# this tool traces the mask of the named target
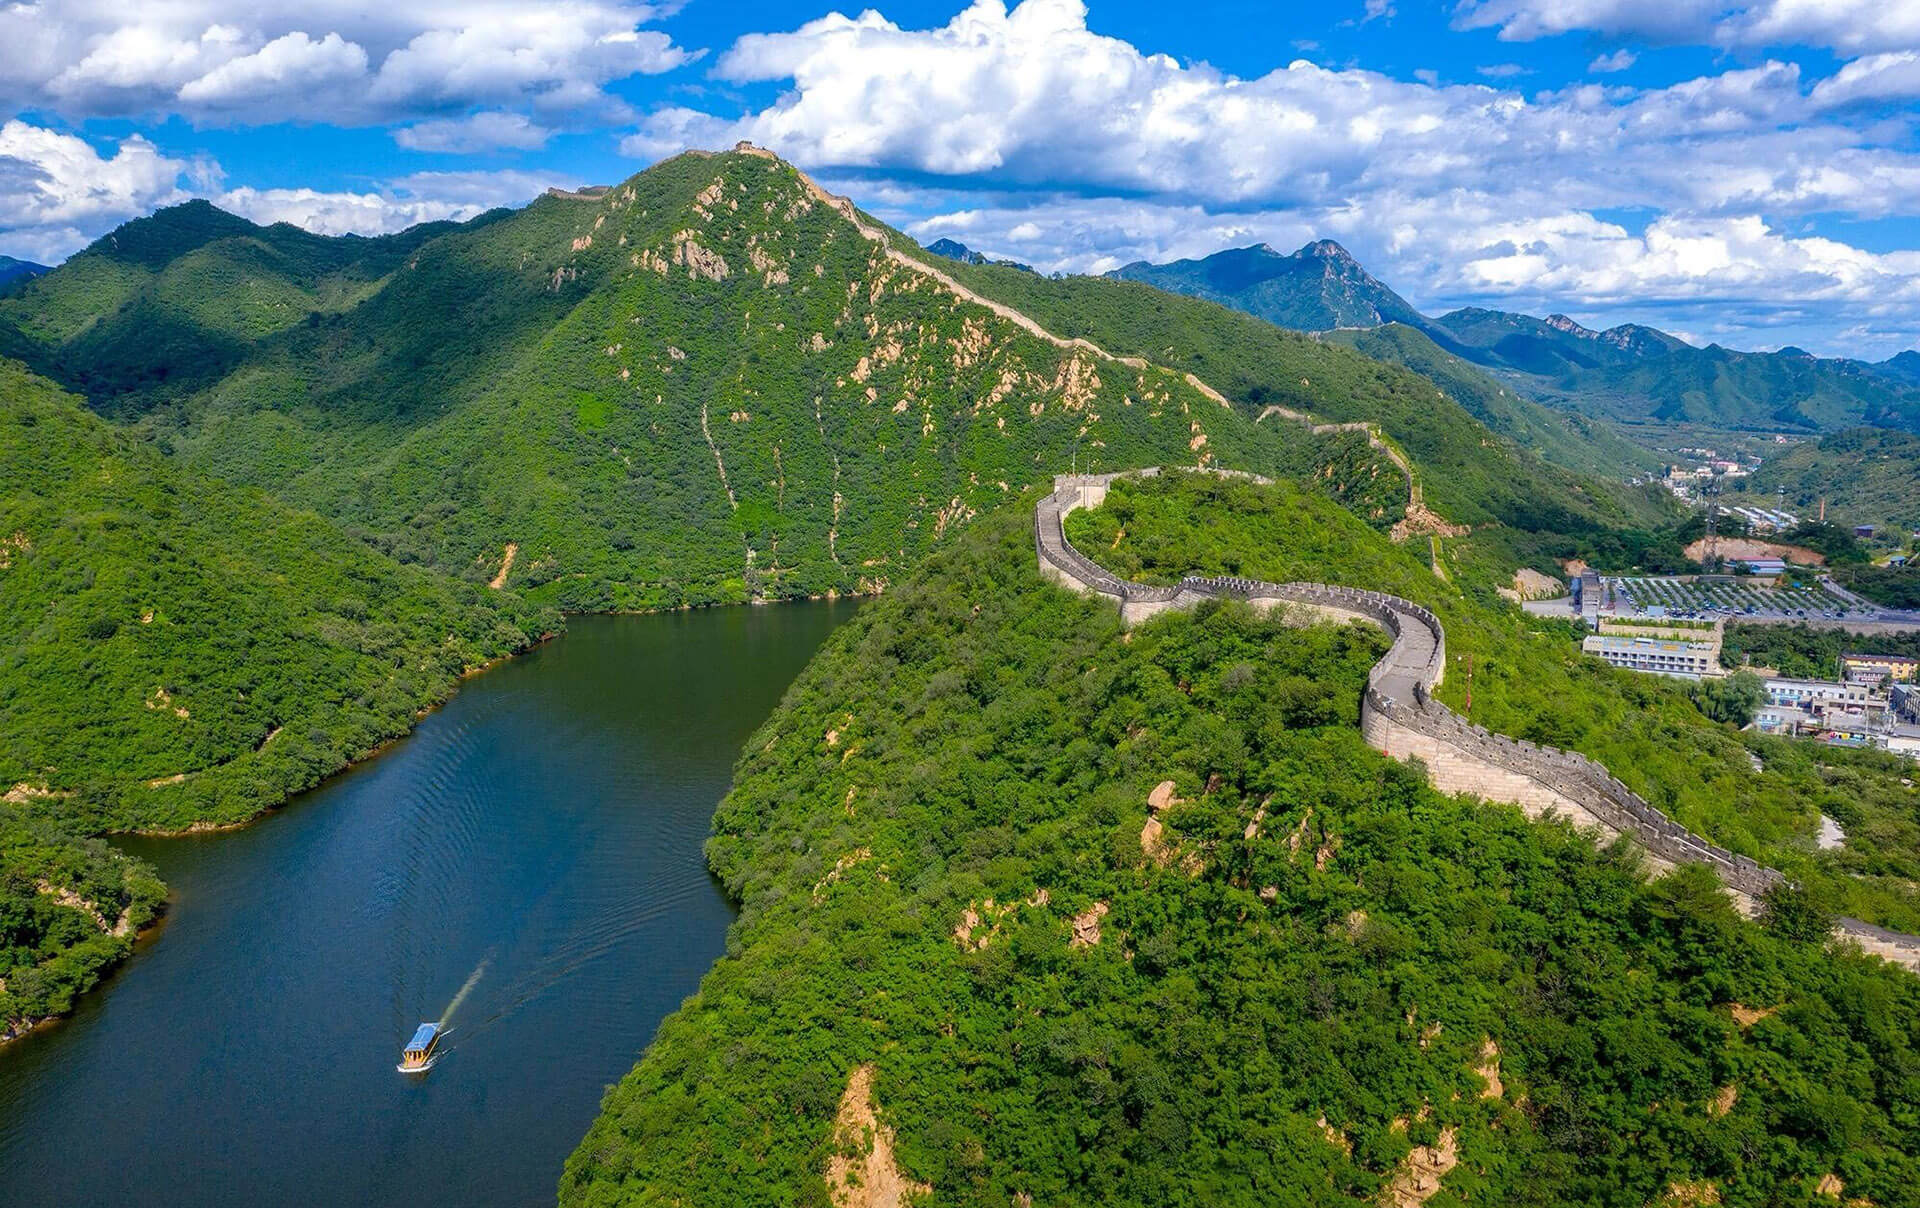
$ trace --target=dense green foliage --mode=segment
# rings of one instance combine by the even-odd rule
[[[419,710],[447,696],[464,671],[524,646],[558,619],[477,587],[440,578],[380,556],[321,519],[176,467],[130,435],[112,427],[42,380],[0,362],[0,650],[0,786],[23,782],[65,793],[57,812],[84,830],[176,827],[249,818],[409,728]]]
[[[155,917],[165,892],[150,868],[121,854],[101,840],[78,840],[65,828],[8,801],[0,801],[0,1037],[25,1024],[69,1011],[76,996],[96,983],[105,970],[128,955],[137,932]]]
[[[1035,571],[1025,502],[983,519],[835,635],[746,750],[708,852],[742,909],[724,957],[620,1086],[566,1168],[562,1204],[824,1205],[836,1105],[856,1066],[873,1065],[875,1098],[906,1176],[930,1182],[935,1203],[1323,1205],[1374,1199],[1412,1146],[1453,1141],[1461,1157],[1434,1203],[1648,1205],[1676,1180],[1707,1180],[1726,1204],[1803,1203],[1826,1172],[1882,1205],[1913,1204],[1920,1181],[1920,985],[1904,973],[1741,922],[1702,869],[1645,884],[1628,849],[1601,852],[1564,826],[1433,793],[1416,771],[1367,750],[1354,727],[1364,676],[1384,640],[1370,629],[1289,629],[1236,605],[1170,615],[1123,635],[1110,607],[1046,586]],[[1232,513],[1207,532],[1218,555],[1239,523],[1268,532],[1248,498],[1208,500],[1184,483],[1160,497],[1134,496],[1133,521],[1154,532],[1156,502]],[[1291,570],[1373,561],[1358,524],[1294,549]],[[1177,788],[1152,860],[1142,846],[1149,788],[1166,779]],[[1297,531],[1328,520],[1316,496],[1299,494]],[[1499,1047],[1499,1093],[1477,1071],[1488,1039]],[[1074,946],[1074,919],[1098,918],[1099,942]],[[1729,1003],[1779,1010],[1746,1028]]]
[[[1824,500],[1830,516],[1849,525],[1871,523],[1901,542],[1920,527],[1920,435],[1883,429],[1855,428],[1797,444],[1775,458],[1770,458],[1743,483],[1744,491],[1725,495],[1723,503],[1786,507],[1803,514],[1814,514]]]
[[[1771,668],[1788,677],[1834,680],[1839,674],[1839,659],[1843,651],[1861,650],[1879,653],[1920,657],[1920,632],[1908,632],[1859,635],[1837,629],[1817,628],[1802,624],[1788,625],[1754,625],[1735,622],[1725,628],[1720,662],[1730,669],[1748,666]]]
[[[1424,561],[1425,547],[1397,546],[1318,497],[1284,483],[1269,488],[1206,476],[1179,475],[1117,483],[1101,509],[1070,515],[1068,528],[1078,546],[1124,576],[1171,583],[1187,572],[1328,582],[1388,591],[1431,607],[1446,625],[1449,668],[1438,694],[1456,709],[1495,731],[1584,754],[1600,762],[1642,796],[1701,834],[1804,879],[1844,913],[1920,933],[1920,888],[1891,879],[1864,881],[1845,875],[1837,856],[1814,849],[1822,781],[1817,769],[1787,761],[1754,771],[1749,754],[1760,741],[1702,716],[1679,681],[1620,670],[1581,654],[1572,635],[1435,577]],[[1902,783],[1893,766],[1874,765],[1887,784],[1875,810],[1908,825],[1920,824],[1920,791]],[[1892,855],[1920,864],[1920,829],[1913,844]]]
[[[1767,700],[1765,686],[1758,676],[1742,669],[1729,676],[1702,679],[1688,684],[1686,690],[1689,697],[1708,719],[1738,728],[1747,726]]]
[[[1891,608],[1920,611],[1920,565],[1911,562],[1900,567],[1860,565],[1845,566],[1837,569],[1834,576],[1842,585],[1864,597]]]
[[[1867,561],[1867,554],[1860,542],[1850,530],[1836,523],[1808,519],[1779,535],[1778,540],[1785,543],[1809,548],[1822,555],[1830,565],[1860,564]]]

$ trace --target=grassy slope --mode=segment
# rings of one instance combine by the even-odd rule
[[[686,156],[658,165],[597,201],[543,200],[502,220],[425,243],[376,295],[340,316],[305,322],[260,342],[224,380],[147,423],[193,464],[347,521],[389,552],[483,581],[497,571],[507,542],[520,549],[512,580],[534,598],[590,610],[797,596],[869,588],[898,576],[959,520],[1079,460],[1111,467],[1219,456],[1282,470],[1339,462],[1364,506],[1392,519],[1372,462],[1347,439],[1284,439],[1209,401],[1170,372],[1135,370],[1055,347],[889,263],[836,211],[814,201],[788,166],[753,155]],[[688,239],[727,266],[719,281],[671,261]]]
[[[1447,626],[1450,667],[1439,694],[1464,712],[1470,676],[1473,720],[1503,733],[1584,753],[1602,762],[1632,788],[1688,825],[1725,845],[1782,867],[1816,888],[1838,911],[1920,931],[1920,894],[1898,876],[1920,874],[1920,790],[1902,784],[1899,760],[1819,754],[1785,741],[1747,738],[1700,715],[1677,682],[1617,670],[1580,654],[1572,631],[1538,628],[1514,608],[1491,606],[1432,575],[1415,551],[1395,546],[1314,497],[1284,483],[1268,489],[1214,479],[1121,483],[1101,510],[1071,517],[1080,545],[1119,573],[1171,582],[1188,572],[1331,582],[1389,591],[1432,607]],[[1864,881],[1853,877],[1868,849],[1823,854],[1812,847],[1819,810],[1880,826],[1900,841],[1873,852],[1871,862],[1888,875]],[[1748,751],[1761,753],[1767,770],[1754,773]]]
[[[833,637],[751,743],[716,819],[708,856],[743,908],[727,953],[608,1099],[561,1181],[562,1204],[824,1205],[835,1106],[854,1066],[867,1062],[905,1174],[931,1182],[936,1202],[966,1204],[1347,1204],[1377,1197],[1408,1149],[1450,1131],[1463,1157],[1436,1203],[1647,1204],[1676,1179],[1708,1179],[1727,1204],[1797,1202],[1830,1169],[1880,1204],[1913,1202],[1919,989],[1905,974],[1785,941],[1737,920],[1697,872],[1653,886],[1561,827],[1526,824],[1515,810],[1446,799],[1364,746],[1353,727],[1365,671],[1382,645],[1371,630],[1282,630],[1236,607],[1167,617],[1124,637],[1110,609],[1045,585],[1033,569],[1027,498],[979,522]],[[1204,862],[1198,875],[1142,859],[1146,792],[1165,777],[1186,801],[1165,814],[1170,840]],[[1504,1096],[1486,1099],[1475,1067],[1485,1038],[1500,1046]],[[1072,948],[1070,919],[1104,902],[1098,945]],[[1783,1008],[1746,1031],[1730,1021],[1728,1000]],[[1706,1106],[1724,1085],[1739,1087],[1732,1113],[1716,1120]],[[970,908],[981,921],[965,949],[953,929]]]
[[[247,818],[340,768],[348,759],[409,728],[417,711],[447,695],[461,671],[520,647],[551,620],[517,602],[382,558],[321,518],[180,468],[18,366],[0,363],[0,649],[0,786],[24,782],[68,795],[38,799],[40,809],[85,830],[182,826]]]

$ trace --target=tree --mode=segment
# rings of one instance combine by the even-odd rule
[[[1751,671],[1743,670],[1722,678],[1701,680],[1689,685],[1688,695],[1705,716],[1740,728],[1750,724],[1758,710],[1767,700],[1762,680]]]
[[[1764,894],[1765,909],[1763,923],[1769,931],[1791,941],[1810,943],[1823,942],[1831,932],[1834,924],[1834,916],[1822,903],[1816,893],[1805,885],[1782,881]]]

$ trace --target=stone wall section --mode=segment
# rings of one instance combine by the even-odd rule
[[[1076,508],[1100,506],[1115,478],[1158,476],[1157,468],[1112,474],[1056,477],[1054,492],[1037,505],[1035,536],[1038,565],[1042,575],[1072,590],[1115,600],[1128,626],[1170,609],[1190,608],[1208,598],[1232,598],[1305,610],[1317,618],[1377,623],[1394,639],[1388,652],[1372,669],[1362,705],[1361,729],[1369,744],[1398,760],[1421,759],[1437,789],[1516,804],[1532,818],[1556,813],[1606,836],[1628,835],[1645,850],[1656,870],[1696,862],[1711,866],[1749,914],[1756,912],[1759,897],[1786,878],[1779,872],[1710,842],[1677,823],[1586,756],[1503,736],[1466,721],[1430,694],[1442,681],[1446,664],[1444,628],[1430,610],[1386,593],[1318,584],[1283,584],[1235,578],[1188,577],[1172,588],[1122,580],[1073,548],[1064,535],[1064,517]],[[1869,952],[1920,970],[1920,937],[1888,931],[1857,920],[1842,919],[1836,933]],[[1266,483],[1260,476],[1228,471],[1188,471],[1224,474]]]

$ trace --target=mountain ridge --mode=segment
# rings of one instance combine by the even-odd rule
[[[1411,305],[1365,270],[1346,249],[1331,239],[1316,240],[1287,255],[1264,243],[1226,250],[1204,258],[1155,265],[1139,260],[1105,275],[1145,283],[1231,305],[1287,327],[1308,331],[1377,326],[1387,322],[1421,323],[1425,321]]]
[[[1319,239],[1286,256],[1263,244],[1158,265],[1136,262],[1107,274],[1222,303],[1295,330],[1323,332],[1406,324],[1451,353],[1496,373],[1543,401],[1567,410],[1629,422],[1685,422],[1792,432],[1828,431],[1859,424],[1920,430],[1920,352],[1903,353],[1878,364],[1855,359],[1816,357],[1791,345],[1774,352],[1748,352],[1710,344],[1702,348],[1645,324],[1625,323],[1597,331],[1558,311],[1544,318],[1475,306],[1428,318],[1373,276],[1337,243]],[[1318,274],[1301,266],[1323,264]]]
[[[52,373],[199,469],[270,492],[348,524],[386,552],[483,583],[501,572],[508,542],[519,550],[508,580],[543,602],[596,611],[879,590],[958,522],[1073,459],[1242,457],[1282,471],[1330,457],[1386,525],[1399,511],[1357,467],[1371,455],[1348,440],[1283,441],[1185,375],[1051,333],[1010,305],[962,286],[910,241],[759,148],[676,156],[594,196],[544,197],[507,214],[313,257],[201,208],[167,216],[174,224],[220,228],[157,272],[116,273],[129,239],[113,238],[0,308]],[[136,340],[125,324],[61,322],[104,294],[143,316],[143,332],[178,331],[171,341]],[[210,288],[188,295],[172,279],[215,252],[223,265],[250,254],[250,272],[193,276]],[[282,304],[248,328],[261,292]]]
[[[0,254],[0,290],[4,290],[18,282],[30,279],[50,271],[49,266]]]

